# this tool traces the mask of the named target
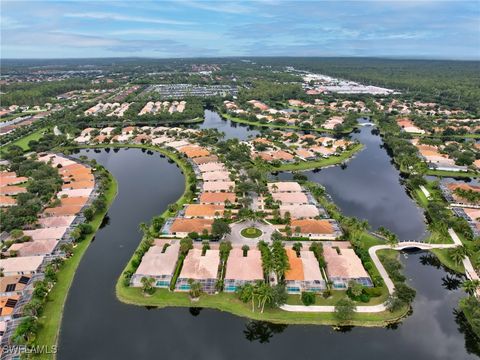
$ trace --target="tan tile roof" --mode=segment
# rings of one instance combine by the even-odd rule
[[[198,280],[209,279],[213,279],[217,278],[218,267],[220,262],[219,250],[207,250],[204,256],[202,256],[202,249],[195,248],[190,250],[184,261],[182,269],[179,278],[193,279]]]
[[[247,254],[247,258],[243,256],[243,249],[235,247],[230,252],[228,259],[226,268],[225,279],[241,280],[248,281],[263,280],[263,271],[260,251],[256,249],[250,249]]]

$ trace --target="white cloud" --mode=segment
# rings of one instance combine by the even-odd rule
[[[131,22],[152,23],[156,24],[179,25],[189,25],[193,24],[192,22],[159,18],[159,17],[152,18],[148,17],[126,15],[113,13],[101,12],[85,12],[83,13],[68,13],[64,15],[65,17],[76,18],[91,19],[110,20]]]
[[[242,14],[252,12],[252,8],[240,4],[236,2],[230,1],[217,1],[211,2],[189,1],[182,1],[181,4],[200,9],[208,11],[227,13],[236,14]]]

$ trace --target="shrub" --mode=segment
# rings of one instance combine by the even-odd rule
[[[312,292],[302,292],[301,297],[302,303],[307,306],[312,305],[315,303],[315,294]]]

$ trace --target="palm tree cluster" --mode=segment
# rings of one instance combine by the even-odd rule
[[[260,241],[257,246],[261,253],[262,259],[262,264],[265,276],[266,276],[268,280],[270,273],[274,272],[280,282],[284,277],[286,272],[290,267],[289,262],[283,243],[279,240],[274,240],[270,247],[265,241]]]
[[[272,287],[265,283],[258,280],[255,284],[247,283],[237,289],[237,294],[243,303],[251,302],[251,307],[253,313],[256,307],[263,314],[266,305],[270,307],[277,307],[283,305],[286,300],[286,293],[284,285],[277,285]]]

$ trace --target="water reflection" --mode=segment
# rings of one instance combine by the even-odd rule
[[[464,292],[452,286],[448,290],[442,286],[446,277],[451,275],[442,268],[437,268],[432,260],[420,260],[426,253],[411,253],[401,259],[405,264],[405,273],[410,285],[418,291],[413,306],[414,314],[405,319],[401,325],[384,328],[353,328],[346,332],[338,332],[327,326],[286,326],[246,320],[228,313],[209,309],[161,308],[141,307],[120,303],[115,296],[115,282],[140,241],[139,224],[159,214],[183,192],[183,180],[178,169],[160,157],[148,156],[137,149],[109,152],[98,153],[83,151],[78,155],[88,155],[110,170],[118,181],[119,193],[109,212],[110,222],[96,234],[98,240],[90,245],[77,271],[66,304],[60,338],[59,360],[112,359],[120,360],[161,358],[166,359],[227,359],[231,360],[317,358],[319,353],[341,359],[369,360],[373,359],[406,360],[440,359],[457,360],[474,358],[475,341],[462,319],[453,312]],[[349,172],[354,165],[353,160],[344,172]],[[366,205],[363,212],[370,213],[370,208]],[[408,221],[397,216],[397,221]]]
[[[245,337],[248,341],[253,342],[257,341],[260,343],[269,343],[271,339],[275,334],[279,334],[285,331],[288,325],[281,324],[277,324],[261,321],[248,321],[243,332]]]

